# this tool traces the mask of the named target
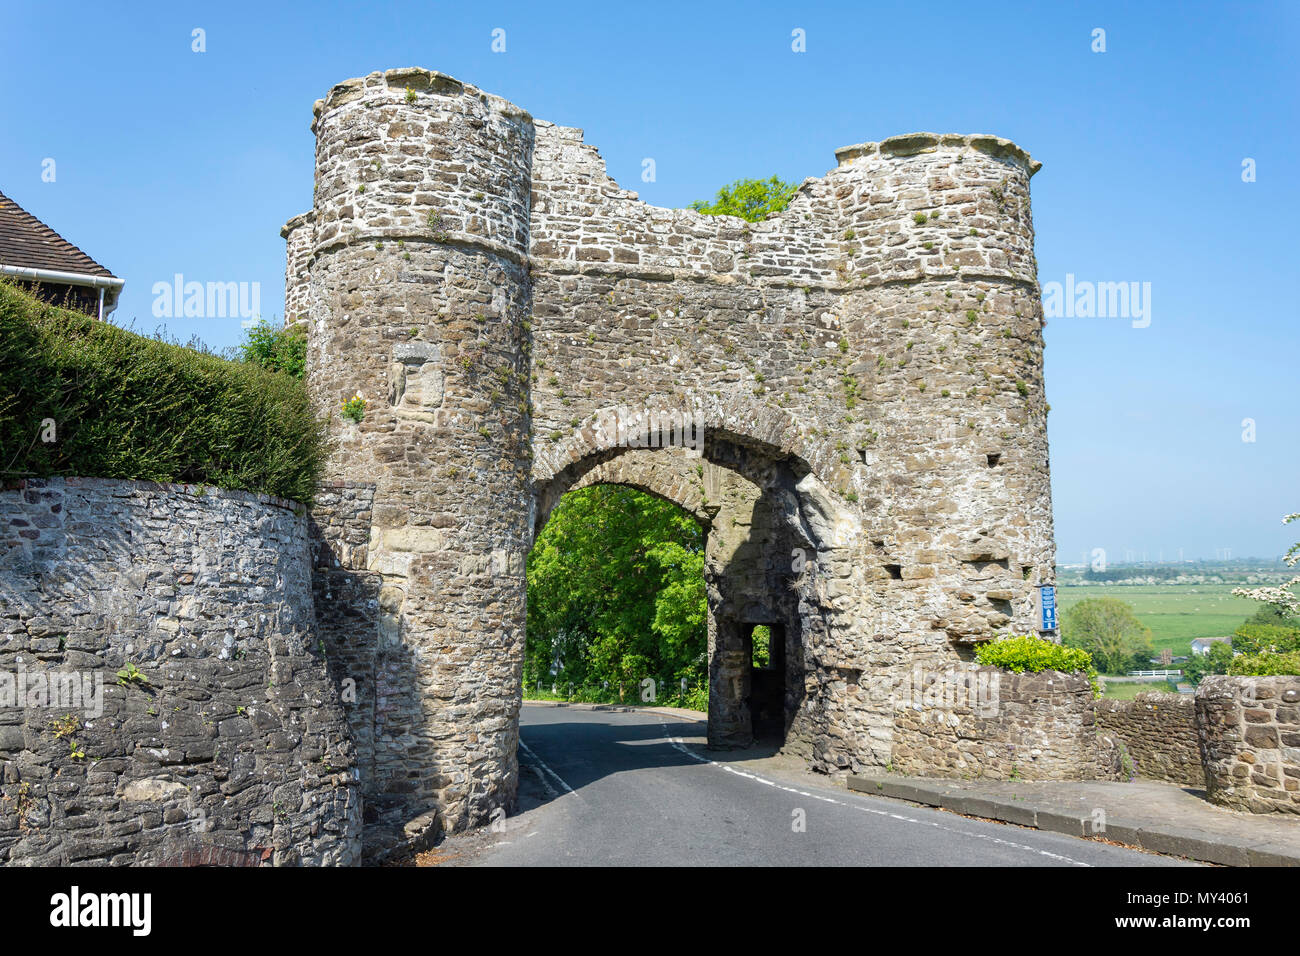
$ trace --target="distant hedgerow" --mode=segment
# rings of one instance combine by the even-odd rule
[[[46,305],[11,285],[0,283],[0,481],[28,477],[74,476],[195,483],[264,493],[309,502],[321,474],[327,447],[325,424],[312,413],[303,382],[289,373],[269,370],[259,361],[232,362],[206,352],[147,338],[82,314]]]

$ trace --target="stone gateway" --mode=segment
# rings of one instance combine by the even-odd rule
[[[927,726],[893,688],[946,675],[972,659],[975,642],[1035,627],[1035,587],[1054,582],[1041,317],[1028,184],[1040,165],[1012,142],[992,136],[919,133],[841,148],[827,176],[804,181],[786,210],[759,223],[649,206],[614,182],[580,130],[536,120],[517,106],[437,72],[405,68],[342,82],[317,104],[314,208],[287,223],[286,317],[307,332],[309,387],[338,444],[312,517],[316,619],[346,703],[370,824],[397,826],[436,810],[450,830],[484,822],[515,795],[528,550],[562,494],[601,481],[638,487],[679,504],[707,527],[711,745],[744,745],[767,731],[822,772],[894,770],[963,776],[1087,775],[1092,757],[1076,742],[1091,720],[1034,718],[1053,700],[1088,700],[1077,688],[1025,682],[1014,704],[963,725]],[[755,626],[771,627],[774,665],[763,673],[749,666]],[[686,423],[700,442],[655,439],[663,420]]]

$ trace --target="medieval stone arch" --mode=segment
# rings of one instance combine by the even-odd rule
[[[730,430],[708,425],[701,414],[693,448],[658,443],[669,434],[636,436],[639,445],[656,444],[660,447],[628,447],[614,439],[626,439],[630,429],[619,429],[597,414],[597,426],[552,460],[565,465],[536,485],[538,532],[563,493],[599,483],[634,487],[671,502],[691,514],[706,529],[706,588],[709,616],[710,697],[708,739],[714,747],[746,746],[754,740],[753,681],[761,675],[771,685],[769,707],[781,715],[779,742],[810,757],[808,715],[802,712],[806,674],[814,669],[805,637],[815,614],[819,626],[838,615],[826,599],[819,571],[852,560],[850,549],[861,528],[854,515],[835,506],[831,496],[817,490],[806,462],[744,430],[729,416]],[[781,642],[774,657],[780,674],[753,675],[750,664],[752,631],[759,623],[774,628]]]
[[[353,715],[369,797],[387,799],[410,816],[436,808],[451,828],[483,821],[515,793],[525,599],[524,560],[538,526],[563,491],[587,480],[636,482],[707,516],[705,494],[694,497],[689,476],[609,437],[608,418],[622,410],[638,422],[673,415],[702,429],[705,461],[752,484],[770,534],[724,569],[710,600],[738,632],[757,618],[779,619],[798,639],[800,666],[785,745],[823,771],[885,767],[935,773],[1033,774],[1031,759],[985,744],[1006,722],[939,737],[900,712],[889,688],[917,668],[940,670],[969,659],[971,644],[1008,629],[1032,629],[1035,586],[1053,581],[1053,557],[1041,327],[1028,182],[1040,166],[1015,144],[993,136],[920,133],[842,148],[826,177],[804,180],[786,211],[758,223],[649,206],[613,181],[580,130],[557,126],[441,73],[406,68],[342,82],[315,106],[316,184],[313,209],[287,223],[286,318],[308,332],[308,384],[337,441],[325,492],[313,513],[319,537],[317,611],[335,659],[356,670],[360,696]],[[340,403],[359,394],[366,404],[360,423],[339,416]]]

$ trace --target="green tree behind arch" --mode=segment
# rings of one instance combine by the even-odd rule
[[[707,215],[725,215],[736,216],[751,222],[761,221],[769,214],[786,209],[798,188],[797,184],[784,182],[775,176],[768,179],[741,179],[720,189],[712,201],[698,200],[691,203],[689,208]]]

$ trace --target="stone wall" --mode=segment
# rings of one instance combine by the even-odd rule
[[[890,767],[895,771],[919,776],[1035,780],[1073,780],[1092,776],[1096,749],[1092,689],[1085,676],[1051,671],[1019,674],[990,667],[969,667],[935,672],[917,667],[908,681],[893,686],[890,692],[896,716]]]
[[[83,863],[172,865],[351,864],[360,858],[360,800],[353,744],[314,629],[306,515],[300,505],[259,495],[189,486],[70,478],[27,481],[0,493],[0,863],[32,865]],[[141,676],[118,680],[131,667]]]
[[[312,225],[314,214],[309,212],[295,217],[287,222],[281,231],[281,236],[286,240],[285,309],[285,325],[306,332],[307,326],[306,276],[311,253]]]
[[[536,120],[516,106],[440,73],[407,68],[342,82],[315,106],[315,209],[289,222],[286,301],[307,316],[309,386],[337,441],[330,480],[375,487],[369,527],[356,515],[352,561],[335,555],[353,588],[317,587],[322,620],[370,619],[395,643],[357,679],[375,682],[374,785],[414,816],[438,807],[453,828],[477,823],[513,800],[524,620],[524,562],[536,531],[559,496],[586,480],[668,488],[709,525],[711,741],[746,741],[744,641],[753,623],[778,624],[786,636],[786,746],[822,770],[883,768],[899,748],[945,750],[920,741],[877,690],[921,665],[935,671],[969,660],[972,644],[1004,630],[1033,628],[1035,585],[1053,583],[1053,551],[1041,321],[1028,184],[1039,165],[1016,145],[992,136],[916,134],[838,149],[835,169],[800,186],[788,209],[760,223],[649,206],[613,181],[580,130]],[[713,500],[614,437],[613,419],[629,413],[641,427],[655,414],[689,415],[701,424],[706,477],[732,509],[724,526]],[[368,404],[359,426],[338,417],[339,402],[360,391]],[[1077,720],[1058,725],[1071,754]],[[981,723],[1000,742],[1012,733]]]
[[[1300,677],[1251,677],[1209,676],[1198,687],[1195,700],[1200,747],[1204,765],[1208,799],[1234,809],[1260,813],[1273,812],[1300,813]]]
[[[1103,758],[1099,766],[1099,775],[1128,779],[1131,775],[1199,788],[1205,783],[1197,731],[1195,702],[1191,696],[1155,692],[1139,693],[1133,701],[1104,699],[1096,701],[1096,727],[1104,753],[1114,755]]]

